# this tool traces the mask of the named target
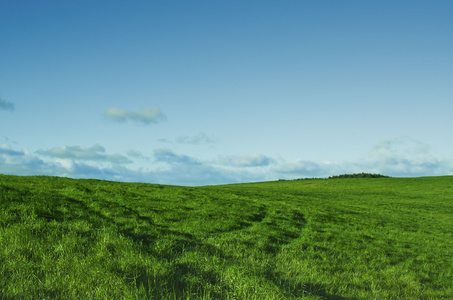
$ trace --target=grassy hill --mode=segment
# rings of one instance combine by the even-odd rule
[[[0,175],[0,299],[453,299],[453,177],[407,178],[350,178],[287,181],[200,187],[184,187],[46,177],[21,177]]]

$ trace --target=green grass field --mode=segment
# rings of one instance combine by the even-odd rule
[[[285,181],[201,187],[184,187],[46,177],[23,177],[0,175],[0,299],[453,299],[453,177],[326,179]]]

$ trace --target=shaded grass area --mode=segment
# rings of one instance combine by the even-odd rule
[[[413,178],[373,178],[287,181],[203,187],[183,187],[46,177],[21,177],[0,175],[0,299],[274,299],[453,299],[453,177]]]

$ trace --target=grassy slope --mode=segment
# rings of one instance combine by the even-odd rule
[[[305,180],[204,187],[195,188],[46,177],[20,177],[0,175],[0,299],[42,299],[46,298],[79,299],[147,299],[306,299],[452,299],[453,292],[453,177]]]

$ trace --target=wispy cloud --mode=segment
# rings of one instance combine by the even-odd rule
[[[276,161],[272,158],[262,154],[254,153],[252,154],[239,154],[228,156],[223,156],[219,157],[219,162],[223,165],[235,167],[260,167],[267,166]]]
[[[158,108],[150,108],[152,107],[145,108],[138,112],[131,111],[113,107],[106,110],[104,114],[106,118],[116,122],[120,122],[131,121],[141,123],[147,125],[153,123],[157,123],[165,119],[165,117]]]
[[[317,162],[306,160],[298,159],[298,160],[286,162],[287,161],[281,162],[275,166],[274,171],[281,176],[287,178],[295,178],[318,177],[327,177],[331,175],[337,174],[344,170],[348,169],[348,167],[337,163],[327,162]]]
[[[167,149],[158,149],[154,151],[154,157],[156,162],[165,164],[167,167],[149,172],[149,176],[155,178],[157,183],[168,183],[180,185],[190,185],[194,186],[199,185],[203,185],[229,183],[240,182],[238,175],[240,172],[222,169],[214,166],[209,163],[201,161],[193,157],[181,154],[179,154]],[[240,176],[244,176],[243,172]]]
[[[397,138],[383,140],[374,145],[365,159],[359,161],[347,162],[318,162],[307,160],[300,160],[278,163],[273,170],[282,177],[289,178],[320,177],[327,177],[332,175],[339,174],[363,172],[378,173],[391,176],[400,177],[430,176],[441,175],[449,175],[453,174],[453,159],[437,158],[431,153],[429,144],[406,137],[399,137]]]
[[[108,162],[118,164],[131,163],[131,161],[125,156],[118,154],[105,154],[105,148],[98,144],[96,144],[88,148],[83,147],[79,146],[69,146],[55,147],[49,150],[41,150],[37,151],[38,154],[49,157],[63,159],[67,159],[81,161],[87,161]]]
[[[170,139],[166,138],[162,138],[158,140],[161,142],[166,143],[175,143],[182,144],[195,145],[210,144],[214,144],[218,142],[218,139],[212,136],[208,136],[208,135],[204,133],[200,133],[195,135],[189,136],[190,135],[179,136],[174,139],[174,141]]]
[[[156,149],[154,152],[154,156],[155,160],[159,162],[163,162],[169,164],[174,164],[195,165],[200,165],[201,163],[197,160],[193,158],[186,155],[183,155],[177,154],[172,151],[168,149]]]
[[[129,150],[127,153],[127,155],[131,158],[133,158],[143,160],[150,160],[150,158],[144,155],[142,152],[134,150]]]
[[[373,147],[370,152],[370,159],[369,163],[370,167],[383,173],[395,176],[412,176],[435,175],[444,175],[453,173],[453,161],[445,159],[436,158],[431,152],[429,145],[420,141],[415,140],[408,137],[399,137],[397,138],[382,140]]]
[[[0,110],[5,110],[14,111],[15,109],[15,105],[12,103],[8,101],[4,100],[0,98]]]
[[[2,136],[5,141],[9,143],[12,143],[17,145],[18,143],[16,141],[12,140],[6,136]]]
[[[194,145],[205,144],[212,144],[218,142],[216,141],[218,140],[211,136],[211,137],[203,133],[199,133],[199,134],[192,136],[180,136],[175,139],[176,142],[182,144],[190,144]]]

